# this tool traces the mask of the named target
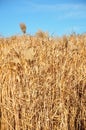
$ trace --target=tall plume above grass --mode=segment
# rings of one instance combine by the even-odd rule
[[[21,30],[25,35],[26,31],[26,25],[24,23],[20,23],[20,28]]]

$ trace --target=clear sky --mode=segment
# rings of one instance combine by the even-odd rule
[[[39,30],[40,29],[44,31],[48,31],[52,36],[52,34],[59,35],[69,34],[73,32],[79,33],[83,33],[86,32],[86,0],[0,0],[0,35],[5,36],[9,36],[17,34],[21,34],[21,29],[20,31],[19,23],[23,22],[26,24],[27,28],[27,33],[29,34],[33,34]]]

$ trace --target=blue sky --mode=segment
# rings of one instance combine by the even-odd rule
[[[44,31],[47,31],[51,34],[49,35],[55,34],[53,35],[58,35],[60,36],[65,34],[69,34],[73,32],[79,33],[83,33],[86,32],[86,0],[0,0],[0,35],[5,36],[11,36],[17,34],[21,34],[21,29],[20,31],[19,23],[23,22],[26,24],[27,28],[27,33],[32,35],[40,29]]]

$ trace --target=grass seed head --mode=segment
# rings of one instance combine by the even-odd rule
[[[20,23],[20,27],[23,33],[25,34],[26,32],[26,25],[24,23]]]

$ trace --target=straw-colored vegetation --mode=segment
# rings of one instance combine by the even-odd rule
[[[61,38],[49,38],[43,35],[43,37],[38,34],[34,37],[30,36],[13,36],[9,38],[0,38],[0,130],[85,130],[86,126],[86,68],[86,35],[76,35],[64,36]]]
[[[20,23],[20,28],[21,30],[25,35],[26,31],[26,25],[24,23]]]

